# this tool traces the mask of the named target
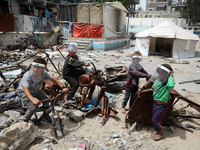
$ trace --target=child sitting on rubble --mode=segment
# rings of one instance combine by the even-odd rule
[[[84,69],[82,68],[85,66],[90,66],[90,63],[85,63],[81,61],[78,60],[78,56],[76,55],[77,51],[77,47],[76,43],[70,43],[70,44],[67,49],[69,54],[66,58],[64,65],[62,74],[64,79],[70,84],[71,88],[71,89],[67,97],[67,101],[69,101],[74,100],[74,96],[79,86],[78,79],[79,76],[86,73]]]
[[[23,118],[23,119],[25,122],[29,122],[32,116],[36,111],[42,100],[47,99],[48,99],[47,95],[42,91],[41,92],[40,88],[44,80],[48,79],[57,85],[61,87],[63,92],[66,93],[68,92],[68,89],[63,86],[57,79],[53,77],[45,70],[47,63],[43,58],[38,57],[33,60],[32,65],[29,71],[26,72],[23,76],[19,84],[18,90],[19,94],[20,97],[24,106],[27,107],[27,110]],[[50,119],[49,114],[51,111],[49,108],[48,112],[46,111],[47,116],[44,118],[49,122],[51,122],[51,117]],[[47,102],[43,102],[43,106],[45,107],[49,107],[49,102],[45,101]]]
[[[171,98],[169,92],[175,85],[173,75],[173,70],[170,65],[166,64],[161,64],[163,65],[159,65],[156,70],[151,79],[152,82],[154,82],[153,87],[152,85],[154,102],[153,105],[153,115],[152,119],[153,125],[156,131],[156,133],[157,134],[153,135],[153,139],[156,141],[160,140],[163,136],[162,128],[164,118],[168,108],[168,100]]]
[[[139,78],[143,78],[146,77],[147,81],[150,76],[151,75],[147,73],[140,64],[140,63],[142,59],[142,55],[139,51],[135,51],[133,54],[132,58],[132,62],[129,67],[127,79],[127,82],[125,86],[125,95],[123,100],[122,101],[122,113],[126,114],[125,108],[127,103],[130,97],[129,107],[129,109],[132,105],[134,101],[133,98],[137,91],[138,91],[139,79]]]

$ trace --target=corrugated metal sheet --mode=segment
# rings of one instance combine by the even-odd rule
[[[2,13],[0,13],[0,31],[4,32],[15,31],[15,27],[14,14]]]

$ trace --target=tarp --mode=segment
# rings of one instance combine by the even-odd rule
[[[73,24],[73,37],[84,37],[88,38],[88,31],[89,33],[88,29],[88,24]],[[103,28],[104,27],[100,25],[96,25],[92,24],[89,26],[90,28],[90,32],[89,37],[92,38],[102,38]]]
[[[178,26],[171,22],[167,21],[164,22],[152,28],[142,32],[136,34],[136,44],[135,49],[136,51],[140,51],[143,55],[147,56],[151,53],[153,52],[154,54],[156,47],[156,40],[157,42],[159,38],[162,38],[166,40],[163,41],[167,41],[166,39],[170,39],[172,44],[172,48],[170,52],[169,50],[167,53],[172,55],[173,58],[183,58],[194,57],[195,55],[196,43],[199,39],[199,37],[197,35],[190,33]],[[161,50],[161,54],[165,55],[163,51],[162,53],[163,47]],[[164,43],[167,44],[166,42]]]
[[[88,39],[88,24],[73,24],[73,35],[72,33],[73,37],[87,37]]]
[[[98,24],[100,24],[98,25],[103,24],[103,3],[101,4],[85,5],[78,5],[77,10],[77,22],[80,23],[85,23]]]
[[[99,25],[95,25],[91,24],[90,27],[90,38],[102,38],[103,30],[103,26]]]
[[[187,32],[187,30],[185,30],[171,22],[172,21],[163,21],[165,22],[161,23],[158,25],[154,27],[149,29],[142,32],[137,33],[135,37],[137,38],[138,36],[138,38],[147,37],[155,37],[172,38],[188,40],[199,40],[199,37],[197,35]]]

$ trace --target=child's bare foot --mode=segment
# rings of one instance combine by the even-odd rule
[[[126,114],[125,108],[122,108],[122,113]]]

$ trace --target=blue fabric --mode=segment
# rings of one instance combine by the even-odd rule
[[[18,93],[10,94],[12,93],[4,93],[4,98],[6,99],[14,97],[19,96]]]
[[[94,108],[94,104],[97,98],[96,96],[96,98],[90,101],[90,103],[86,104],[86,106],[80,110],[84,111],[88,111],[93,108]],[[109,103],[117,96],[114,94],[110,94],[112,93],[105,92],[105,94],[108,98],[109,99]],[[102,107],[102,98],[97,106],[98,107]]]

